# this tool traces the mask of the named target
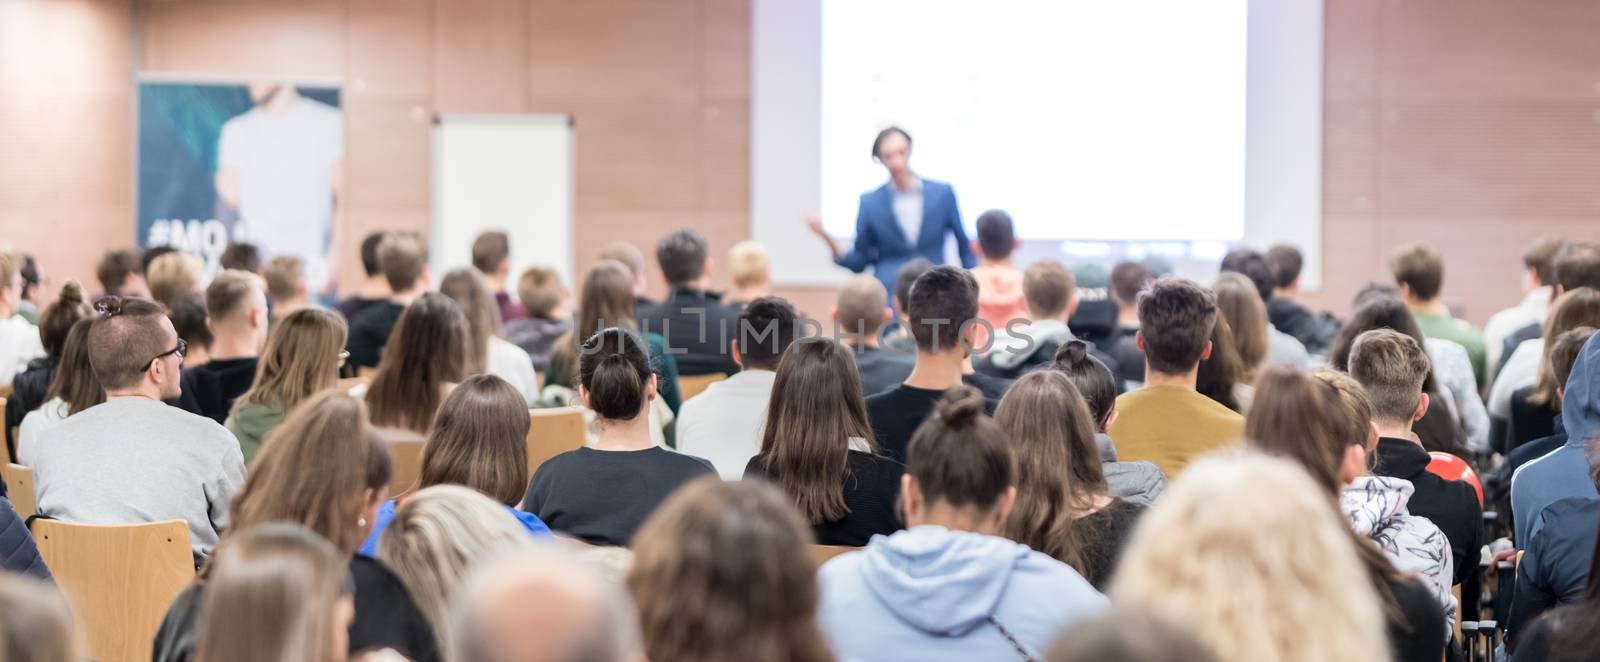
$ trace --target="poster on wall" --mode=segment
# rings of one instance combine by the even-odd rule
[[[336,273],[333,248],[341,179],[343,132],[338,86],[297,84],[279,81],[258,81],[229,84],[144,80],[139,83],[136,239],[141,247],[172,246],[203,258],[209,272],[215,272],[221,253],[230,242],[252,242],[261,249],[264,261],[283,254],[305,259],[307,282],[315,291],[326,288]]]

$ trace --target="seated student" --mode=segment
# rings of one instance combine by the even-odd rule
[[[997,327],[991,351],[981,360],[975,360],[974,365],[979,371],[1013,379],[1032,370],[1048,366],[1052,361],[1059,347],[1075,339],[1073,331],[1068,328],[1068,320],[1079,306],[1075,278],[1060,262],[1053,260],[1039,260],[1024,271],[1023,285],[1026,324],[1010,323]],[[1114,364],[1115,359],[1094,350],[1103,363]],[[1013,320],[1024,319],[1014,316]]]
[[[733,374],[739,369],[729,354],[726,340],[732,336],[736,311],[722,303],[720,295],[709,290],[712,267],[705,238],[692,229],[682,229],[666,235],[658,244],[656,257],[669,289],[668,295],[661,303],[641,306],[638,310],[638,321],[645,332],[661,334],[672,353],[676,354],[680,375],[699,375],[716,373]]]
[[[1219,662],[1211,650],[1186,628],[1173,621],[1142,610],[1114,608],[1111,612],[1065,631],[1045,657],[1045,662],[1102,662],[1108,660],[1131,662]]]
[[[484,232],[478,235],[472,246],[471,255],[473,268],[483,279],[494,300],[500,321],[507,322],[525,317],[527,313],[507,290],[511,264],[509,257],[510,251],[509,238],[506,232],[497,230]]]
[[[533,514],[514,510],[528,484],[527,438],[530,421],[528,410],[515,388],[500,378],[490,375],[478,375],[465,379],[443,402],[422,451],[418,490],[441,484],[461,485],[481,492],[505,506],[532,535],[549,536],[549,528]],[[391,498],[379,507],[370,533],[359,552],[371,556],[375,555],[379,536],[393,519],[397,502]]]
[[[916,279],[910,290],[905,319],[917,347],[916,361],[912,372],[903,383],[867,398],[866,403],[879,451],[886,457],[896,460],[904,459],[906,445],[916,429],[932,411],[945,390],[966,382],[964,373],[977,324],[968,323],[977,315],[977,286],[970,273],[954,267],[943,266],[933,268]],[[996,398],[986,398],[989,411],[998,403]]]
[[[259,355],[268,336],[268,312],[267,301],[258,276],[242,271],[225,271],[208,286],[206,292],[206,307],[209,314],[208,325],[212,332],[211,360],[204,364],[183,370],[181,385],[183,394],[178,401],[179,406],[188,411],[222,423],[232,409],[235,399],[247,390],[255,379]]]
[[[272,318],[275,322],[296,311],[311,306],[306,279],[304,259],[291,255],[283,255],[274,258],[266,265],[263,276],[272,306]]]
[[[1486,348],[1486,365],[1493,375],[1507,356],[1503,345],[1511,334],[1531,325],[1540,326],[1546,317],[1550,303],[1554,298],[1553,260],[1563,242],[1557,238],[1546,236],[1534,239],[1523,251],[1520,261],[1522,269],[1520,285],[1524,297],[1515,305],[1501,310],[1490,316],[1482,329]]]
[[[287,659],[310,660],[344,659],[344,640],[355,615],[354,598],[347,583],[348,567],[338,548],[308,529],[292,523],[266,523],[231,535],[226,545],[220,547],[211,566],[199,617],[197,661],[231,660],[268,662]]]
[[[650,368],[646,343],[635,334],[617,326],[595,332],[579,349],[579,394],[585,406],[596,414],[601,430],[597,444],[555,456],[540,466],[529,485],[521,509],[534,514],[554,530],[572,535],[592,544],[627,546],[640,525],[671,492],[696,477],[715,474],[715,468],[703,459],[680,454],[658,447],[651,438],[648,406],[657,396],[656,377]]]
[[[349,629],[347,649],[353,653],[390,647],[416,661],[439,659],[432,631],[398,578],[380,562],[355,552],[367,535],[379,504],[385,499],[392,471],[385,445],[367,422],[367,410],[359,399],[337,390],[324,390],[307,400],[270,434],[230,510],[233,525],[221,546],[229,546],[233,537],[270,522],[286,522],[305,526],[338,548],[354,587],[355,618]],[[170,608],[154,640],[152,662],[178,662],[192,658],[211,570],[202,570],[201,579],[180,593]]]
[[[1220,453],[1197,461],[1175,480],[1165,500],[1145,517],[1130,544],[1110,594],[1119,606],[1146,611],[1188,626],[1222,660],[1292,660],[1317,661],[1390,659],[1384,636],[1383,606],[1345,526],[1323,492],[1300,467],[1286,460],[1255,454]],[[1241,568],[1247,571],[1229,572],[1218,568]]]
[[[430,292],[422,295],[401,313],[377,371],[363,393],[374,426],[406,430],[425,435],[430,429],[437,411],[448,392],[465,377],[465,367],[467,323],[459,308],[445,294]]]
[[[191,296],[202,296],[205,288],[204,277],[204,263],[198,256],[175,250],[162,253],[151,260],[147,252],[145,272],[152,298],[156,301],[170,307],[174,306],[178,299]]]
[[[1225,322],[1231,334],[1233,354],[1239,359],[1239,381],[1244,384],[1253,384],[1256,375],[1261,368],[1268,363],[1269,343],[1267,332],[1271,328],[1267,321],[1266,309],[1249,279],[1239,273],[1225,272],[1220,275],[1210,288],[1218,300],[1219,322]],[[1286,364],[1304,369],[1308,361],[1302,352],[1300,362]]]
[[[1108,433],[1116,442],[1119,459],[1153,461],[1167,476],[1176,476],[1193,457],[1238,440],[1243,430],[1243,417],[1196,391],[1199,364],[1215,350],[1210,338],[1217,321],[1217,308],[1213,295],[1190,280],[1168,277],[1155,282],[1138,296],[1137,309],[1139,325],[1135,341],[1145,356],[1146,369],[1142,388],[1118,396],[1115,407],[1120,414],[1109,424]]]
[[[647,521],[636,538],[634,560],[626,579],[638,607],[646,657],[652,660],[784,660],[790,662],[831,662],[834,658],[817,624],[818,592],[813,561],[809,555],[810,531],[781,493],[760,483],[700,479],[678,491]],[[783,597],[763,601],[754,596]]]
[[[1024,273],[1013,266],[1012,253],[1021,246],[1015,236],[1012,218],[1004,211],[996,209],[983,212],[976,220],[976,236],[972,245],[979,258],[979,265],[970,270],[979,285],[979,318],[988,323],[988,328],[998,331],[1007,328],[1011,320],[1022,318],[1026,311]],[[975,343],[980,346],[987,341],[981,336]],[[1030,318],[1037,320],[1041,315],[1035,314]]]
[[[18,253],[14,258],[19,265],[18,270],[21,280],[21,284],[17,314],[21,316],[31,324],[39,325],[43,290],[43,279],[38,262],[33,255]]]
[[[37,546],[24,518],[15,510],[9,498],[7,485],[0,479],[0,580],[12,574],[27,575],[48,582],[52,577],[39,552]],[[0,642],[0,651],[5,645]]]
[[[1561,499],[1572,498],[1600,498],[1593,482],[1589,480],[1590,455],[1589,444],[1600,437],[1600,342],[1594,334],[1582,347],[1563,390],[1562,422],[1568,439],[1562,447],[1519,468],[1512,478],[1511,501],[1516,526],[1514,539],[1519,546],[1525,546],[1537,535],[1544,524],[1537,516],[1542,510]]]
[[[339,302],[336,307],[338,311],[348,321],[352,321],[366,309],[385,303],[392,297],[393,293],[380,262],[379,249],[386,236],[385,232],[379,231],[368,234],[361,242],[359,252],[364,275],[364,279],[355,295]]]
[[[413,234],[396,234],[386,235],[378,250],[379,264],[392,293],[385,301],[367,306],[350,319],[350,336],[346,350],[350,351],[349,363],[358,368],[369,368],[377,366],[390,336],[403,310],[427,290],[430,279],[427,263],[427,250],[421,239]]]
[[[1379,329],[1362,333],[1354,342],[1349,354],[1348,373],[1365,389],[1372,404],[1373,422],[1379,434],[1374,461],[1370,463],[1374,475],[1408,480],[1415,490],[1408,504],[1411,513],[1431,521],[1449,538],[1454,572],[1453,585],[1477,576],[1481,534],[1481,507],[1475,490],[1466,482],[1446,480],[1425,470],[1431,459],[1412,432],[1412,424],[1421,418],[1431,402],[1421,388],[1430,370],[1429,359],[1415,339],[1391,329]]]
[[[148,286],[145,280],[140,252],[136,249],[125,248],[108,250],[102,256],[96,267],[96,276],[105,295],[114,296],[133,296],[149,298]]]
[[[1573,328],[1583,326],[1600,327],[1600,290],[1584,287],[1565,291],[1554,301],[1542,328],[1542,336],[1528,340],[1517,347],[1490,392],[1490,413],[1506,424],[1504,447],[1508,451],[1523,443],[1550,434],[1553,430],[1551,423],[1559,414],[1559,408],[1554,406],[1554,390],[1558,384],[1551,379],[1550,350],[1553,339]]]
[[[447,273],[441,282],[440,291],[453,300],[464,315],[467,323],[465,375],[492,374],[511,384],[523,396],[525,405],[530,406],[537,400],[537,379],[529,354],[499,335],[500,319],[486,282],[474,270],[458,269]]]
[[[436,485],[411,494],[399,508],[378,542],[378,559],[394,570],[426,618],[438,641],[449,642],[452,638],[452,626],[448,608],[468,573],[478,564],[495,556],[532,544],[522,523],[504,508],[480,492],[457,485]]]
[[[263,258],[260,248],[255,244],[247,242],[232,242],[227,244],[218,258],[218,264],[222,270],[235,270],[257,275],[262,275],[263,267]]]
[[[747,240],[734,245],[730,250],[729,262],[734,288],[725,299],[729,306],[738,309],[756,299],[771,296],[770,262],[762,245],[757,242]]]
[[[602,260],[591,269],[582,282],[573,330],[562,349],[571,351],[575,355],[581,343],[605,327],[616,326],[637,332],[636,297],[633,293],[630,269],[620,261]],[[653,435],[660,443],[665,441],[663,430],[670,426],[681,405],[677,383],[679,374],[675,355],[669,352],[662,336],[653,332],[646,332],[641,335],[648,345],[650,364],[657,376],[659,400],[663,402],[664,409],[652,404]],[[546,374],[546,383],[565,383],[576,389],[578,362],[575,358],[568,363],[570,374],[555,376]]]
[[[645,255],[637,246],[626,241],[618,240],[610,242],[603,246],[597,257],[601,261],[611,260],[619,263],[627,269],[631,279],[631,290],[636,310],[654,303],[645,295],[647,287]]]
[[[1219,315],[1210,335],[1212,353],[1199,362],[1196,377],[1196,391],[1230,410],[1242,415],[1247,414],[1254,397],[1254,388],[1244,375],[1244,363],[1237,353],[1235,340],[1228,320]]]
[[[70,662],[85,659],[85,652],[81,648],[82,637],[76,633],[76,620],[70,606],[60,590],[44,581],[9,573],[0,573],[0,612],[8,616],[0,621],[0,652],[6,653],[6,659],[18,662]]]
[[[1454,318],[1443,302],[1441,295],[1444,271],[1443,257],[1427,246],[1415,244],[1399,249],[1390,260],[1390,268],[1403,300],[1411,311],[1423,336],[1456,342],[1466,350],[1479,388],[1489,383],[1491,377],[1485,365],[1485,349],[1481,332],[1466,321]]]
[[[1551,289],[1549,302],[1553,303],[1563,294],[1583,287],[1600,289],[1600,243],[1568,241],[1557,247],[1550,264]],[[1531,380],[1538,363],[1526,354],[1518,358],[1516,351],[1523,345],[1542,337],[1546,319],[1542,316],[1507,334],[1501,345],[1501,362],[1495,365],[1496,382],[1509,376],[1511,382],[1519,384]],[[1504,404],[1500,401],[1505,395],[1491,396],[1491,413],[1498,415]],[[1538,355],[1537,345],[1530,352]]]
[[[748,460],[743,476],[773,481],[793,501],[814,532],[817,544],[863,546],[875,535],[893,533],[901,528],[896,508],[903,466],[874,452],[873,434],[850,361],[849,350],[829,338],[816,337],[799,340],[782,356],[766,413],[758,454]]]
[[[888,389],[904,381],[910,374],[915,364],[915,354],[883,350],[880,330],[892,317],[883,286],[876,278],[864,275],[854,275],[847,280],[838,293],[832,316],[839,341],[851,350],[863,389],[863,393],[870,396]]]
[[[1554,417],[1553,434],[1516,447],[1506,456],[1505,460],[1484,483],[1487,498],[1494,502],[1502,518],[1514,522],[1514,516],[1509,499],[1511,480],[1519,468],[1564,446],[1569,438],[1559,415]],[[1566,332],[1557,337],[1550,350],[1550,358],[1556,383],[1563,385],[1556,390],[1556,403],[1564,398],[1565,384],[1583,346],[1596,332],[1594,327],[1582,326]],[[1493,489],[1497,484],[1500,489]]]
[[[995,418],[1018,455],[1018,498],[1004,529],[1004,535],[1076,568],[1099,591],[1107,586],[1121,556],[1128,536],[1147,507],[1109,495],[1094,437],[1094,425],[1086,404],[1070,378],[1054,369],[1028,374],[1016,382],[999,404]]]
[[[167,314],[178,336],[187,345],[183,368],[193,368],[206,364],[211,360],[210,351],[214,338],[210,327],[204,300],[201,296],[187,293],[168,305]],[[174,406],[179,406],[176,400],[168,403]]]
[[[1107,433],[1107,429],[1117,416],[1115,376],[1109,368],[1089,352],[1087,343],[1074,340],[1061,346],[1050,369],[1066,374],[1085,401],[1095,429],[1094,441],[1109,495],[1133,503],[1150,506],[1164,493],[1167,485],[1167,478],[1155,464],[1147,461],[1119,461],[1113,440]]]
[[[1524,551],[1519,561],[1507,628],[1507,649],[1517,654],[1514,659],[1545,659],[1525,647],[1523,632],[1550,610],[1567,605],[1581,605],[1580,609],[1600,597],[1594,589],[1600,582],[1600,573],[1594,573],[1597,545],[1600,538],[1600,499],[1589,497],[1574,497],[1555,501],[1535,515],[1543,523],[1538,532],[1523,545]],[[1600,487],[1600,465],[1589,470],[1590,483]],[[1563,646],[1549,646],[1549,652],[1577,651]],[[1581,649],[1592,656],[1596,648]]]
[[[710,385],[705,391],[681,405],[675,437],[679,451],[709,460],[726,480],[736,480],[744,473],[746,463],[761,447],[762,427],[768,416],[768,407],[779,359],[799,333],[799,314],[790,303],[780,297],[762,297],[749,302],[738,315],[730,352],[741,370],[724,380]]]
[[[1264,304],[1271,300],[1278,280],[1265,256],[1253,249],[1240,247],[1231,251],[1221,260],[1220,270],[1223,275],[1234,273],[1244,276],[1254,288],[1259,300]],[[1265,330],[1268,350],[1267,360],[1275,364],[1306,366],[1309,362],[1307,349],[1299,340],[1267,324]],[[1234,329],[1234,333],[1255,333],[1253,320],[1251,329]]]
[[[343,366],[345,355],[341,348],[345,345],[347,331],[344,318],[333,311],[317,308],[302,308],[281,317],[271,329],[254,380],[247,391],[236,399],[224,425],[238,439],[246,464],[251,464],[263,441],[294,408],[317,392],[332,388],[337,384],[339,367]]]
[[[1287,244],[1277,244],[1268,249],[1264,256],[1274,278],[1274,286],[1271,296],[1266,302],[1267,313],[1271,325],[1275,330],[1288,335],[1298,341],[1306,352],[1316,355],[1325,355],[1339,331],[1338,321],[1325,314],[1315,314],[1297,301],[1300,293],[1300,278],[1304,260],[1301,251],[1295,246]]]
[[[1131,390],[1142,384],[1145,376],[1145,365],[1144,352],[1138,345],[1136,337],[1139,326],[1137,311],[1137,301],[1139,293],[1146,289],[1156,277],[1145,265],[1129,262],[1121,262],[1112,269],[1110,280],[1110,297],[1117,308],[1117,318],[1115,330],[1105,349],[1116,361],[1118,368],[1114,373],[1125,385],[1126,389]]]
[[[60,364],[46,394],[47,399],[45,403],[25,416],[19,429],[19,439],[13,457],[17,463],[31,467],[34,463],[41,433],[68,417],[105,402],[106,392],[97,379],[89,360],[89,335],[94,323],[94,317],[77,321],[68,333]]]
[[[159,304],[144,299],[108,297],[95,303],[99,314],[88,334],[89,360],[98,381],[105,388],[107,401],[75,414],[24,442],[36,445],[32,456],[39,514],[69,521],[94,524],[138,524],[171,519],[187,520],[191,544],[197,556],[208,554],[228,520],[228,503],[243,481],[244,466],[236,440],[218,423],[166,405],[161,401],[179,397],[179,370],[185,348]]]
[[[916,279],[936,266],[930,261],[923,258],[915,258],[906,262],[896,273],[892,305],[896,323],[884,328],[882,346],[888,351],[914,356],[917,350],[915,342],[908,328],[908,307],[911,288]]]
[[[26,415],[36,410],[49,399],[49,388],[61,363],[67,339],[77,322],[91,318],[93,311],[85,301],[83,289],[76,281],[68,281],[62,288],[58,298],[44,309],[39,321],[37,335],[44,351],[43,356],[29,361],[25,370],[16,374],[12,384],[12,391],[5,401],[4,432],[5,442],[12,458],[17,458],[17,439],[13,438],[13,428],[21,425]]]
[[[0,387],[10,386],[15,376],[27,369],[30,362],[36,359],[45,357],[47,353],[41,342],[39,329],[17,314],[22,286],[18,261],[9,254],[0,251]]]
[[[519,279],[517,291],[519,301],[527,313],[522,317],[505,321],[504,328],[505,339],[527,352],[536,371],[543,372],[548,368],[549,356],[556,341],[571,331],[572,321],[569,306],[570,293],[561,282],[560,277],[553,268],[536,266],[525,270]]]
[[[1106,611],[1108,601],[1068,565],[1000,536],[1016,500],[1017,466],[1003,430],[983,413],[984,401],[973,388],[953,387],[915,434],[907,451],[908,464],[900,490],[908,529],[889,536],[875,536],[862,551],[841,554],[822,566],[817,579],[821,589],[820,622],[833,648],[841,659],[913,660],[1037,659],[1063,628]]]
[[[585,662],[633,662],[643,659],[635,610],[626,590],[579,556],[548,546],[538,546],[505,553],[477,565],[458,591],[459,598],[453,606],[453,625],[448,658],[457,662],[498,662],[528,660],[581,660]]]

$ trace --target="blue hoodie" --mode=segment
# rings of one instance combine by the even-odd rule
[[[1109,602],[1070,566],[1004,538],[923,525],[888,536],[876,535],[862,551],[839,555],[819,570],[821,624],[840,662],[855,660],[1005,660],[1040,659],[1065,628],[1106,611]],[[1015,638],[1015,646],[1001,630]]]
[[[1515,535],[1518,548],[1524,548],[1543,525],[1536,516],[1547,507],[1562,499],[1583,497],[1592,498],[1600,497],[1589,474],[1590,464],[1586,449],[1589,443],[1600,439],[1600,333],[1586,341],[1576,360],[1565,386],[1562,407],[1562,422],[1567,434],[1567,442],[1558,450],[1523,465],[1513,475],[1511,499],[1516,529]]]

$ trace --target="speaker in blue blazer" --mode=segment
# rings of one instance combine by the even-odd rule
[[[834,258],[837,264],[858,273],[871,266],[875,275],[892,294],[896,274],[903,264],[920,256],[938,265],[945,262],[946,235],[954,234],[962,267],[969,268],[976,266],[977,260],[963,225],[953,188],[947,183],[923,178],[920,182],[922,201],[921,223],[916,237],[909,237],[895,215],[894,204],[896,193],[891,182],[861,195],[854,242],[849,251]]]

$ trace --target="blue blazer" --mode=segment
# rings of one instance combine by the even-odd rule
[[[854,242],[850,251],[836,259],[837,264],[859,274],[871,265],[874,275],[883,283],[892,298],[897,271],[908,261],[920,257],[937,264],[943,264],[946,233],[954,233],[963,268],[976,267],[977,261],[963,226],[953,189],[949,184],[929,179],[922,179],[923,203],[922,221],[918,238],[908,238],[896,219],[893,209],[893,194],[890,183],[861,195]]]

